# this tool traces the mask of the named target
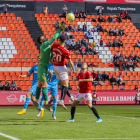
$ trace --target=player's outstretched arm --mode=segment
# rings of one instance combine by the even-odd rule
[[[51,70],[49,73],[50,75],[48,81],[51,81],[53,74],[53,72]]]
[[[20,75],[18,76],[23,78],[24,77],[30,77],[31,73],[29,72],[25,75]]]
[[[75,74],[75,71],[73,63],[71,59],[68,59],[70,66],[72,69]]]
[[[43,43],[44,47],[47,47],[53,43],[59,36],[61,32],[61,31],[60,27],[59,30],[58,28],[56,32],[50,40]]]

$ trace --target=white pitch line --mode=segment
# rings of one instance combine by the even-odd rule
[[[0,135],[4,137],[8,138],[12,140],[20,140],[20,139],[10,136],[0,132]]]
[[[83,138],[79,139],[34,139],[37,140],[86,140],[84,139],[89,140],[110,140],[108,139],[113,140],[111,139],[118,140],[128,140],[132,139],[130,140],[140,139],[140,138]]]

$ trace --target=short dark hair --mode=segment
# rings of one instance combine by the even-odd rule
[[[40,37],[44,35],[39,35],[38,39],[37,37],[37,41],[40,45],[41,44],[40,39],[41,41]]]
[[[62,43],[64,43],[66,39],[66,36],[65,35],[61,35],[59,38]]]
[[[2,82],[1,79],[0,82]]]

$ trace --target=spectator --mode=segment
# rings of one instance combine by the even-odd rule
[[[97,77],[97,75],[93,69],[93,72],[91,74],[93,78],[93,80],[94,82]]]
[[[70,12],[68,12],[74,14],[71,9]]]
[[[120,74],[118,78],[117,76],[117,81],[118,85],[125,85],[125,84],[122,79]]]
[[[43,8],[43,12],[44,14],[48,14],[49,11],[46,3],[45,6]]]
[[[136,54],[133,59],[135,63],[136,62],[140,62],[140,56],[139,58],[137,54]]]
[[[92,49],[93,55],[96,55],[97,53],[95,48],[93,47]]]
[[[101,15],[99,14],[103,15],[103,10],[101,5],[100,7],[97,11],[97,15]]]
[[[83,31],[82,30],[80,27],[80,26],[79,24],[77,30],[79,31]]]
[[[4,86],[4,90],[7,91],[11,90],[10,89],[9,83],[10,82],[6,81]]]
[[[94,92],[92,96],[92,106],[94,103],[96,107],[97,95],[96,90],[94,90]]]
[[[85,50],[87,55],[93,54],[93,53],[89,45],[89,43],[86,48],[86,50]]]
[[[138,86],[136,84],[135,89],[137,91],[135,97],[135,104],[136,106],[138,101],[140,106],[139,92]]]
[[[119,59],[120,62],[124,61],[122,60],[124,59],[122,54],[120,54]]]
[[[83,45],[81,48],[81,51],[82,57],[85,53],[86,55],[85,48]]]
[[[70,50],[74,50],[74,47],[76,44],[74,40],[75,39],[72,39],[71,46],[72,49]]]
[[[112,47],[113,45],[111,41],[111,39],[108,43],[108,47]]]
[[[77,27],[78,26],[74,25],[73,30],[73,32],[77,32],[78,30],[77,31]]]
[[[130,57],[132,61],[134,58],[132,55],[133,54],[130,54],[129,59]]]
[[[81,41],[82,46],[85,46],[86,48],[87,44],[87,43],[84,37],[83,37]]]
[[[111,80],[110,78],[110,83],[112,86],[117,85],[117,82],[113,74]]]
[[[102,16],[101,13],[98,19],[98,22],[105,22],[105,20]]]
[[[77,72],[78,70],[77,66],[78,64],[77,59],[75,59],[74,63],[74,67]]]
[[[68,31],[66,34],[67,34],[67,37],[71,38],[69,39],[74,39],[73,35],[70,35],[72,34]]]
[[[68,37],[66,41],[66,46],[69,48],[71,44],[71,41],[69,37]]]
[[[119,31],[118,31],[117,27],[115,27],[114,34],[114,36],[118,36],[119,35]]]
[[[114,38],[113,43],[113,47],[117,47],[118,45],[118,41],[117,43],[116,38]]]
[[[119,58],[117,58],[114,62],[114,66],[119,68],[120,64]]]
[[[123,43],[120,37],[118,41],[118,46],[121,47],[123,47]]]
[[[93,44],[92,42],[91,47],[95,48],[95,41],[93,39]]]
[[[1,80],[0,82],[0,90],[3,90],[4,87]]]
[[[74,50],[80,50],[81,48],[81,43],[76,42],[76,45],[74,46]]]
[[[63,13],[61,14],[65,17],[67,13],[68,9],[65,4],[63,8],[62,6]]]
[[[95,26],[91,31],[93,32],[97,32],[97,26],[95,24]]]
[[[112,15],[109,15],[108,20],[108,22],[113,22],[113,17],[110,16]]]
[[[121,16],[118,16],[117,18],[118,22],[122,22],[122,20]]]
[[[138,40],[138,41],[134,47],[140,47],[140,40]]]
[[[69,23],[68,29],[71,33],[72,30],[72,27]]]
[[[103,40],[101,38],[100,43],[100,47],[103,47]]]
[[[103,81],[102,76],[99,72],[98,70],[97,72],[97,76],[96,81],[102,81],[102,79]]]
[[[123,32],[125,31],[121,29],[121,28],[120,26],[119,35],[121,36],[126,35],[127,36],[125,32]]]
[[[60,36],[63,35],[67,36],[66,32],[62,31],[60,34]]]
[[[13,79],[10,85],[10,90],[12,91],[17,90],[17,85]]]
[[[125,19],[130,19],[131,22],[131,18],[127,12],[126,10],[125,12]]]
[[[79,13],[78,15],[77,8],[74,13],[75,17],[75,18],[79,18]]]
[[[116,54],[118,58],[119,58],[119,57],[121,53],[118,51]]]
[[[131,66],[134,72],[135,66],[134,68],[133,59],[132,61],[131,57],[129,57],[127,63],[127,70],[130,71],[130,68]]]
[[[88,30],[88,31],[85,35],[87,39],[93,39],[93,38],[92,34],[90,30]]]
[[[103,81],[109,80],[109,75],[106,74],[104,70],[104,74],[103,72],[102,77]]]
[[[124,11],[122,11],[119,16],[123,19],[125,19],[125,15]]]
[[[98,23],[96,27],[97,27],[97,32],[104,32],[103,27],[102,29],[102,25],[101,27]]]
[[[6,15],[9,5],[5,3],[6,4],[1,5],[3,6],[3,11]]]
[[[114,34],[114,32],[112,28],[110,28],[109,32],[109,36],[113,36]]]
[[[81,10],[79,16],[81,18],[86,18],[86,15],[83,10]]]
[[[114,63],[117,59],[118,58],[116,54],[113,56],[113,61]]]
[[[79,58],[78,63],[78,67],[82,67],[82,63],[83,63],[81,58]]]
[[[84,23],[83,28],[84,33],[86,30],[87,32],[87,27],[86,23]]]

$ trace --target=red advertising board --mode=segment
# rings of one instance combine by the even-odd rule
[[[97,95],[98,93],[97,104],[103,105],[102,104],[106,105],[121,104],[123,105],[128,104],[134,104],[135,91],[126,91],[128,92],[124,91],[99,91],[98,90]],[[1,91],[0,94],[0,105],[24,105],[24,104],[26,97],[26,93],[28,92],[22,91]],[[69,99],[67,95],[65,99],[65,104],[70,104],[72,103],[70,99]],[[73,92],[72,90],[71,94],[76,97],[76,96],[78,92]],[[58,92],[58,99],[60,98],[60,94],[62,93]],[[83,102],[80,104],[86,104],[86,102],[84,99]],[[49,100],[51,97],[50,92],[49,94]],[[28,103],[31,105],[32,103],[33,102]]]
[[[100,3],[115,3],[122,4],[120,3],[134,4],[140,4],[140,0],[21,0],[24,1],[52,1],[50,2],[55,1],[59,2],[57,1],[70,2],[87,2]]]

